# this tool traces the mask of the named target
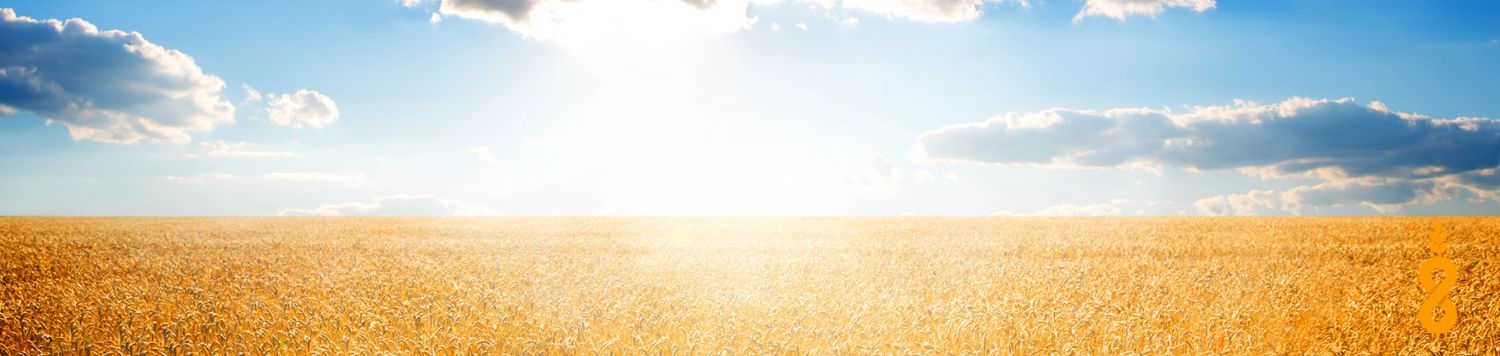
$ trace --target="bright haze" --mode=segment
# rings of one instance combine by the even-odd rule
[[[164,1],[160,2],[16,0],[0,9],[0,215],[1390,215],[1490,215],[1500,210],[1500,1],[943,0],[360,0],[268,2]]]

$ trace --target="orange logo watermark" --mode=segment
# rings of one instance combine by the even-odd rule
[[[1429,238],[1428,248],[1435,255],[1421,262],[1419,269],[1419,282],[1423,291],[1428,293],[1418,310],[1418,317],[1422,326],[1432,333],[1439,334],[1450,331],[1456,324],[1458,317],[1455,304],[1449,296],[1457,281],[1457,269],[1453,262],[1445,256],[1447,251],[1446,241],[1448,237],[1446,229],[1438,222],[1434,222],[1434,229]],[[1433,274],[1442,270],[1442,280],[1434,281]],[[1434,311],[1440,307],[1443,312],[1441,317],[1435,318]]]

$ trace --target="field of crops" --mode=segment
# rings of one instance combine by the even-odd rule
[[[481,354],[558,353],[744,354],[748,353],[1007,354],[1019,351],[1197,353],[1388,353],[1431,352],[1496,354],[1500,348],[1500,218],[1439,218],[1451,232],[1448,255],[1459,266],[1459,285],[1451,294],[1461,318],[1453,331],[1436,337],[1419,326],[1416,310],[1426,295],[1417,284],[1417,265],[1431,255],[1425,244],[1434,218],[526,218],[0,218],[0,354],[100,353],[374,353],[383,351]]]

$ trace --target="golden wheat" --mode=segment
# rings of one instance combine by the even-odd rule
[[[1452,294],[1461,318],[1453,332],[1434,337],[1418,325],[1416,309],[1426,294],[1418,287],[1416,265],[1430,255],[1425,244],[1433,218],[739,218],[697,219],[647,218],[8,218],[0,220],[0,354],[105,353],[254,353],[675,354],[810,353],[902,354],[1121,353],[1500,353],[1500,277],[1496,279],[1500,218],[1440,218],[1451,232],[1449,257],[1460,264],[1460,283]]]

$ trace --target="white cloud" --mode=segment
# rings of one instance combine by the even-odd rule
[[[1120,215],[1123,208],[1112,202],[1087,205],[1061,204],[1048,207],[1033,214],[1040,216],[1111,216]]]
[[[247,84],[242,84],[242,88],[246,94],[245,98],[243,99],[243,103],[249,103],[258,102],[263,99],[262,93],[251,86]]]
[[[844,0],[840,3],[843,7],[864,10],[882,16],[903,18],[921,22],[941,22],[945,23],[969,21],[979,18],[982,14],[985,3],[1001,2],[994,0]],[[1025,1],[1017,1],[1024,6],[1029,4]]]
[[[1010,114],[980,123],[946,127],[921,135],[913,156],[925,160],[1064,167],[1115,168],[1138,164],[1198,170],[1239,170],[1267,177],[1361,177],[1372,176],[1427,177],[1475,171],[1500,166],[1500,120],[1469,118],[1446,120],[1383,110],[1381,105],[1361,106],[1350,99],[1318,100],[1295,98],[1279,103],[1265,105],[1237,100],[1236,105],[1195,107],[1184,113],[1146,109],[1117,109],[1100,112],[1088,110],[1056,109],[1027,114]]]
[[[842,180],[847,184],[853,186],[868,186],[890,188],[901,188],[909,183],[922,184],[930,184],[938,181],[939,176],[931,171],[921,170],[910,170],[896,168],[890,161],[879,155],[867,157],[866,164],[868,171],[868,175],[841,176]],[[958,176],[949,171],[946,177],[951,181],[958,182]]]
[[[437,14],[500,24],[528,38],[556,43],[567,47],[584,48],[601,44],[669,42],[686,37],[732,33],[752,26],[759,18],[749,15],[751,6],[780,3],[782,0],[438,0]],[[1029,0],[814,0],[808,2],[808,9],[844,25],[854,25],[860,22],[859,18],[834,16],[846,9],[861,11],[884,17],[931,23],[952,23],[970,21],[981,18],[987,5],[1008,2],[1029,8]],[[1215,0],[1089,0],[1074,21],[1089,16],[1104,16],[1122,19],[1130,15],[1154,16],[1167,8],[1186,7],[1201,12],[1213,7]],[[408,7],[417,7],[423,0],[400,0]],[[792,26],[807,31],[808,24],[800,21]],[[781,24],[772,21],[771,31],[780,31]]]
[[[1261,215],[1268,211],[1276,211],[1281,209],[1279,195],[1275,190],[1258,190],[1240,194],[1233,194],[1217,196],[1202,199],[1195,202],[1194,207],[1198,209],[1201,214],[1218,216],[1229,215]]]
[[[242,142],[209,141],[200,143],[200,147],[203,156],[214,157],[243,157],[266,158],[280,157],[285,158],[294,158],[303,157],[300,153],[280,151],[272,151],[256,150],[253,144]],[[198,155],[189,155],[189,157],[198,157]]]
[[[332,174],[312,172],[276,172],[263,175],[262,178],[273,181],[277,181],[307,183],[321,183],[336,184],[354,187],[359,187],[374,184],[374,181],[362,174]]]
[[[1433,181],[1377,180],[1326,182],[1309,186],[1301,186],[1280,191],[1274,190],[1260,190],[1239,194],[1230,194],[1200,199],[1193,205],[1201,213],[1207,215],[1260,215],[1290,213],[1297,214],[1329,207],[1363,206],[1379,212],[1388,213],[1398,212],[1406,205],[1421,203],[1430,203],[1451,198],[1453,188]]]
[[[234,121],[234,106],[219,96],[225,85],[221,79],[204,73],[191,56],[147,41],[140,33],[99,29],[83,19],[39,20],[18,16],[12,9],[0,8],[0,32],[7,35],[0,43],[0,114],[33,113],[52,123],[65,125],[73,139],[112,143],[133,143],[147,141],[187,142],[191,140],[189,132],[211,130],[215,125]]]
[[[467,153],[477,160],[489,166],[494,166],[497,164],[496,159],[490,149],[486,144],[469,149]]]
[[[437,24],[441,22],[443,18],[442,18],[441,14],[437,13],[432,13],[429,18],[429,22],[433,24]]]
[[[339,113],[336,103],[328,97],[316,91],[304,89],[298,89],[295,93],[287,94],[266,94],[266,108],[269,121],[277,126],[288,126],[298,128],[305,126],[320,128],[339,120]]]
[[[277,215],[288,216],[458,216],[493,215],[493,211],[483,207],[465,204],[459,200],[445,199],[423,195],[395,195],[375,198],[369,202],[355,202],[321,205],[315,208],[299,209],[283,209]]]
[[[1325,184],[1281,192],[1295,194],[1270,203],[1262,191],[1201,200],[1199,211],[1218,213],[1248,213],[1259,207],[1296,212],[1308,207],[1360,205],[1387,212],[1400,205],[1441,201],[1460,189],[1490,198],[1500,186],[1500,178],[1488,173],[1500,166],[1500,120],[1472,118],[1436,119],[1416,114],[1396,112],[1379,103],[1360,105],[1351,99],[1323,100],[1293,98],[1274,105],[1237,101],[1234,105],[1193,107],[1185,112],[1147,109],[1118,109],[1103,111],[1056,109],[1026,114],[1010,114],[980,123],[946,127],[922,135],[912,152],[920,160],[1083,168],[1165,167],[1194,171],[1233,170],[1264,179],[1304,178],[1322,180]]]
[[[964,180],[963,177],[952,171],[948,171],[943,175],[947,180],[953,183],[963,183]]]
[[[353,187],[360,187],[374,184],[375,181],[362,174],[333,174],[310,172],[276,172],[264,174],[260,176],[261,181],[308,183],[335,184]],[[162,178],[167,181],[185,183],[203,183],[213,181],[245,181],[242,179],[251,179],[255,177],[243,177],[238,175],[221,173],[203,174],[189,176],[178,176],[170,175]]]
[[[611,41],[637,41],[668,40],[679,37],[730,33],[740,30],[753,23],[755,19],[746,13],[751,0],[442,0],[438,8],[439,14],[500,24],[527,37],[568,46],[588,46]]]
[[[1101,16],[1119,20],[1123,20],[1130,16],[1136,15],[1154,17],[1169,8],[1184,8],[1201,13],[1214,8],[1216,4],[1215,0],[1087,0],[1083,8],[1072,18],[1075,23],[1092,16]]]

